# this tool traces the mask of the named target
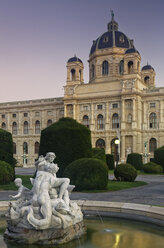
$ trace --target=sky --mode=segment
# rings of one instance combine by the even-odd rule
[[[84,81],[88,84],[88,59],[93,40],[97,39],[100,35],[107,31],[107,24],[111,19],[110,9],[114,10],[115,18],[119,25],[119,30],[126,34],[130,39],[134,39],[134,44],[136,48],[140,53],[142,60],[141,65],[143,66],[148,63],[156,70],[156,87],[164,87],[164,70],[163,66],[164,50],[164,31],[163,27],[164,21],[164,0],[64,0],[0,0],[0,83],[1,87],[0,94],[0,102],[6,102],[55,97],[62,97],[64,93],[63,87],[66,83],[66,66],[67,60],[76,54],[83,62],[84,66]]]

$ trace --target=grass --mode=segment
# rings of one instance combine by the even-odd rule
[[[32,188],[31,182],[30,181],[30,177],[32,177],[32,175],[16,175],[16,178],[21,178],[24,186],[30,189]],[[15,184],[16,183],[12,182],[11,183],[4,185],[0,185],[0,190],[18,190],[18,189]]]
[[[137,170],[138,175],[164,175],[164,173],[146,173],[143,171]],[[108,173],[109,171],[109,175],[113,175],[114,174],[114,170],[109,170]]]

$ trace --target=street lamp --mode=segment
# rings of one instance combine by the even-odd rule
[[[119,150],[118,152],[118,148],[117,150],[116,159],[116,167],[118,165],[119,159]],[[118,138],[114,141],[115,143],[115,145],[117,145],[117,149],[119,145],[120,144],[120,140]]]

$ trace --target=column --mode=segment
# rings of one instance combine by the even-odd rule
[[[65,103],[64,108],[64,117],[67,117],[67,105]]]
[[[94,129],[94,105],[95,104],[91,103],[91,115],[90,126],[90,130],[93,131]]]
[[[108,130],[109,128],[109,104],[107,101],[106,106],[106,112],[105,110],[106,116],[105,125],[105,129]]]
[[[122,162],[122,159],[125,163],[125,137],[123,134],[121,137],[121,150],[120,159]]]
[[[73,119],[76,119],[76,106],[77,105],[73,104]]]

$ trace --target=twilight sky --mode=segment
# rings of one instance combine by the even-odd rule
[[[0,102],[14,101],[54,97],[63,96],[63,89],[66,79],[66,61],[75,54],[84,62],[84,79],[86,84],[88,81],[88,58],[93,39],[94,40],[103,33],[107,31],[107,24],[111,19],[110,8],[114,10],[115,15],[115,19],[119,24],[119,30],[126,34],[130,39],[134,39],[134,45],[141,55],[142,61],[142,66],[148,63],[152,65],[156,72],[156,86],[160,87],[164,87],[164,68],[163,64],[164,52],[164,0],[62,0],[0,0],[0,86],[1,84]]]

